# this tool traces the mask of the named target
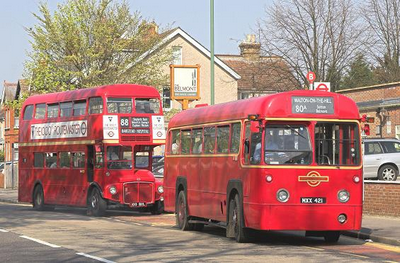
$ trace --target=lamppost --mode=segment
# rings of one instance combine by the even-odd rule
[[[215,95],[213,94],[215,93],[214,88],[214,0],[210,0],[210,49],[211,55],[210,53],[211,60],[210,58],[211,63],[210,68],[210,80],[211,98],[211,105],[214,105],[215,101],[214,100]]]

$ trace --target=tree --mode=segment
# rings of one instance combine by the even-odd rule
[[[369,64],[366,60],[364,55],[361,53],[359,53],[350,65],[349,70],[348,68],[347,73],[343,78],[340,89],[347,89],[356,87],[369,86],[377,83],[373,72]]]
[[[371,55],[376,61],[378,65],[375,72],[380,83],[400,81],[400,0],[367,0],[362,9],[363,16],[368,25],[369,39],[369,43],[368,47]]]
[[[348,66],[350,61],[359,47],[363,36],[363,29],[354,10],[356,10],[351,0],[284,0],[274,2],[273,6],[266,10],[266,18],[258,23],[258,27],[263,48],[265,52],[274,54],[283,57],[288,63],[292,69],[297,80],[304,85],[308,83],[306,77],[307,72],[311,70],[316,73],[316,81],[330,81],[332,90],[338,89],[343,70]]]
[[[171,61],[171,53],[167,50],[157,49],[157,55],[150,56],[151,51],[160,47],[162,37],[154,31],[156,25],[145,21],[138,12],[131,14],[128,5],[124,2],[115,4],[113,0],[69,0],[64,4],[58,6],[52,15],[46,4],[42,3],[39,7],[40,14],[33,14],[40,22],[32,28],[26,30],[32,38],[32,50],[29,54],[29,59],[25,65],[25,77],[30,80],[30,85],[35,92],[42,93],[77,89],[101,85],[119,83],[135,83],[151,85],[158,85],[166,81],[166,77],[163,73],[162,67]]]

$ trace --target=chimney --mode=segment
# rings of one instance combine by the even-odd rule
[[[240,55],[244,57],[247,60],[254,60],[252,61],[259,59],[260,55],[260,50],[261,44],[256,42],[256,36],[253,34],[249,34],[246,36],[246,40],[242,42],[239,46],[240,50]]]

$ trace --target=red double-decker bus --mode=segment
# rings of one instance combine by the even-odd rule
[[[307,235],[324,237],[326,241],[337,242],[342,230],[357,230],[361,228],[363,188],[360,143],[360,119],[357,106],[351,99],[339,94],[326,92],[298,90],[228,103],[191,109],[178,114],[171,119],[168,130],[164,174],[164,182],[165,210],[175,212],[178,227],[183,230],[200,230],[206,224],[215,223],[226,227],[227,237],[233,237],[239,242],[246,242],[249,237],[250,229],[263,230],[283,230],[306,231]]]
[[[24,202],[32,202],[35,209],[41,210],[59,205],[87,207],[88,213],[97,216],[104,215],[106,209],[111,206],[146,207],[153,213],[160,213],[163,208],[163,192],[162,179],[156,178],[151,171],[153,149],[165,143],[164,119],[158,91],[152,87],[129,84],[118,84],[93,88],[34,96],[27,99],[22,106],[20,117],[19,152],[19,179],[18,200]]]

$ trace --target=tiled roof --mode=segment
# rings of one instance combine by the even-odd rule
[[[5,102],[12,101],[15,99],[17,87],[17,83],[4,82],[3,89],[3,96],[2,100],[3,104]]]
[[[282,58],[275,56],[261,56],[255,60],[249,60],[240,55],[217,55],[220,59],[241,76],[241,79],[238,80],[238,90],[243,91],[261,91],[267,93],[271,93],[297,89],[298,85],[285,62]]]

